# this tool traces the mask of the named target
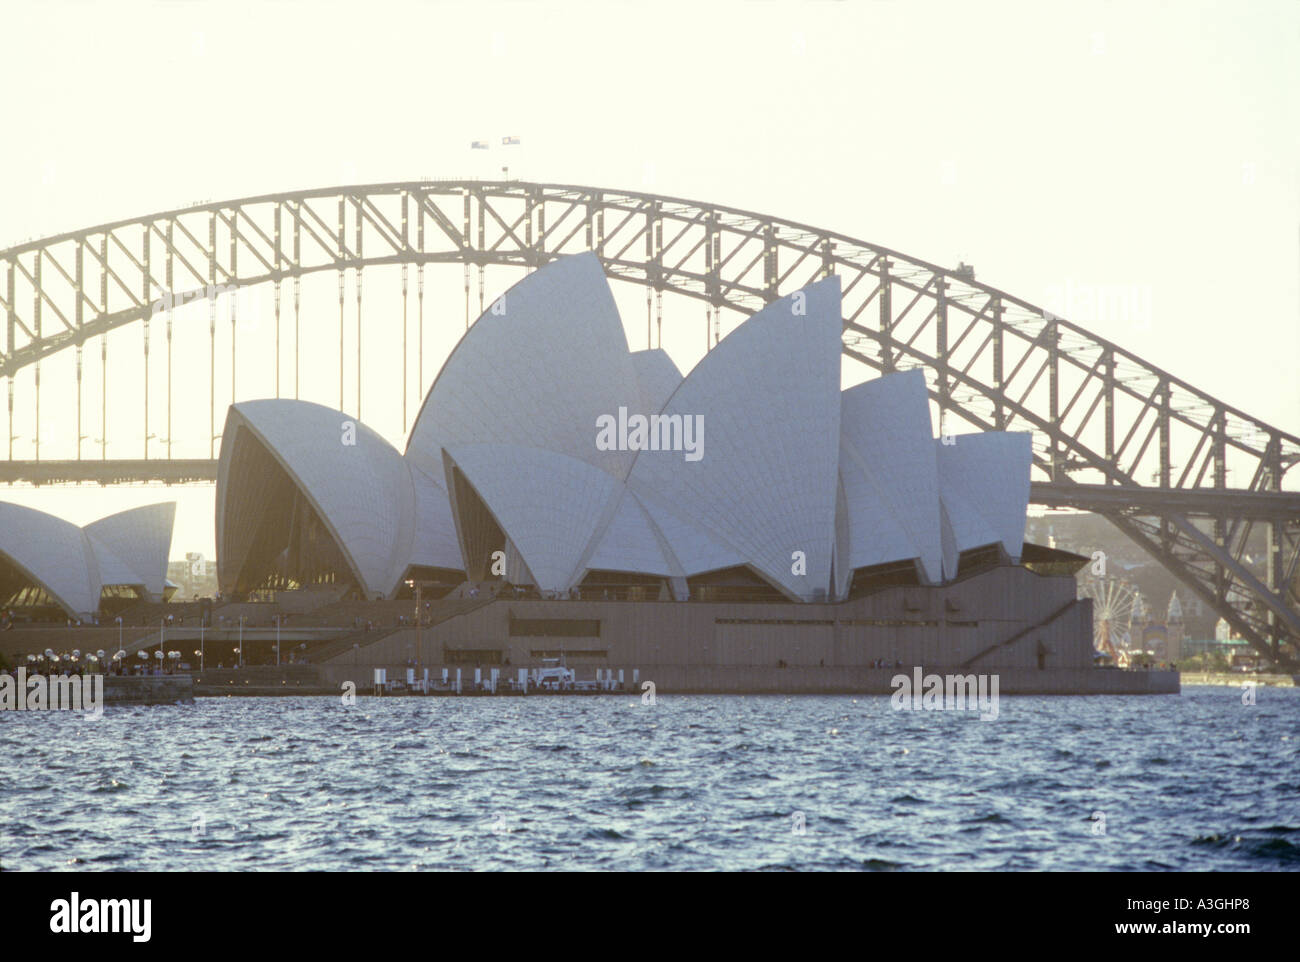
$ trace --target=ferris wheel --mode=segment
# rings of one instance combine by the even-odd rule
[[[1087,579],[1079,584],[1079,598],[1091,598],[1093,602],[1094,647],[1097,651],[1107,654],[1122,666],[1127,660],[1127,655],[1130,644],[1130,634],[1137,593],[1134,584],[1119,578],[1107,576]]]

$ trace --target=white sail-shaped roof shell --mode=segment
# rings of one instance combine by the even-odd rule
[[[954,551],[959,552],[993,543],[1001,543],[1010,559],[1019,560],[1023,547],[1025,521],[1030,494],[1030,470],[1032,462],[1032,435],[1027,432],[986,432],[949,437],[951,443],[933,442],[938,460],[940,490],[946,515],[951,525]],[[949,575],[955,574],[955,563],[950,563],[952,570]]]
[[[142,586],[149,595],[161,598],[166,586],[166,574],[176,511],[175,502],[162,502],[117,513],[87,525],[84,530],[93,547],[98,564],[101,583],[105,585],[121,584]],[[110,556],[121,561],[121,571],[116,564],[111,570],[107,560]]]
[[[636,373],[641,399],[639,413],[650,414],[659,413],[682,381],[682,374],[670,356],[662,348],[633,352],[631,357]]]
[[[87,543],[91,553],[92,569],[101,587],[105,585],[135,585],[143,587],[143,579],[137,574],[132,565],[124,560],[108,546],[87,534]]]
[[[775,301],[744,322],[698,363],[666,404],[663,414],[703,418],[703,455],[689,462],[682,451],[641,451],[630,474],[636,491],[653,491],[673,505],[680,517],[732,549],[787,595],[808,601],[829,593],[834,538],[840,420],[840,292],[838,279],[832,278]],[[795,551],[804,553],[806,573],[793,573]]]
[[[416,523],[416,492],[410,469],[400,453],[371,429],[336,410],[313,403],[286,399],[244,401],[230,407],[225,431],[228,436],[245,428],[258,438],[316,510],[369,597],[387,596],[395,589],[412,557]],[[222,467],[226,469],[229,447],[223,437]],[[221,471],[218,479],[226,497],[232,495]],[[223,537],[219,503],[218,540]]]
[[[593,465],[620,479],[625,477],[636,453],[596,449],[597,418],[617,415],[620,406],[635,412],[642,404],[638,376],[628,348],[623,326],[598,257],[588,253],[561,258],[517,283],[474,323],[448,358],[428,394],[410,436],[406,454],[427,474],[441,478],[440,450],[462,444],[511,444],[544,448]]]
[[[586,572],[587,562],[597,539],[614,516],[624,487],[615,478],[585,462],[558,452],[520,445],[485,444],[456,446],[444,449],[443,459],[449,469],[458,468],[522,558],[541,591],[565,591],[579,584]],[[514,573],[506,572],[506,580],[515,581]]]
[[[851,565],[855,568],[917,557],[929,581],[938,582],[943,578],[937,461],[931,432],[927,388],[921,371],[909,371],[885,375],[843,391],[839,464],[849,511]]]
[[[433,479],[407,459],[415,492],[417,525],[410,564],[450,569],[463,569],[463,563],[449,499],[440,479]]]
[[[598,545],[587,562],[587,569],[594,569],[647,574],[668,577],[683,575],[680,565],[676,563],[663,535],[659,532],[637,497],[624,486],[618,507],[612,519],[601,535]]]
[[[97,612],[104,585],[128,585],[160,597],[164,585],[176,504],[170,502],[147,506],[112,515],[83,528],[49,514],[12,503],[0,502],[0,552],[72,617],[88,617]]]
[[[841,471],[847,516],[848,570],[912,558],[921,559],[922,550],[899,520],[895,500],[887,494],[886,484],[879,479],[867,462],[852,446],[845,444],[841,450]]]
[[[101,585],[91,548],[81,528],[67,521],[25,506],[0,502],[0,551],[72,616],[89,615],[98,609]]]
[[[662,538],[669,555],[669,563],[680,569],[681,576],[688,577],[745,564],[747,560],[741,552],[725,543],[701,526],[685,519],[671,506],[645,487],[638,484],[635,478],[628,483]]]

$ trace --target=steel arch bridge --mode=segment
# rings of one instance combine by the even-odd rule
[[[425,265],[463,264],[468,325],[471,267],[477,267],[480,314],[485,266],[533,269],[560,255],[594,249],[611,278],[645,288],[648,344],[659,334],[664,292],[705,303],[705,342],[716,341],[724,311],[729,321],[823,276],[840,275],[843,291],[844,354],[877,373],[921,367],[943,425],[957,418],[981,430],[1030,430],[1035,438],[1034,502],[1099,512],[1159,561],[1257,648],[1280,664],[1295,666],[1300,640],[1300,492],[1283,490],[1283,478],[1300,458],[1300,439],[1241,411],[1066,319],[977,280],[971,267],[944,268],[853,237],[757,213],[640,192],[518,181],[426,180],[297,191],[202,204],[61,234],[0,250],[0,313],[4,327],[0,371],[8,386],[8,460],[0,460],[0,481],[213,481],[217,417],[214,366],[209,383],[209,459],[149,458],[148,331],[153,319],[165,317],[168,350],[167,447],[170,456],[172,306],[196,298],[208,300],[210,345],[215,345],[216,293],[256,285],[274,286],[277,397],[281,392],[281,285],[292,281],[296,396],[299,284],[306,275],[334,271],[339,278],[340,409],[343,405],[343,308],[345,272],[356,277],[358,410],[360,406],[361,271],[386,265],[401,267],[404,310],[409,268],[415,267],[422,315]],[[100,342],[102,423],[107,422],[107,332],[145,321],[144,459],[82,458],[82,354],[87,342]],[[69,348],[76,353],[77,460],[40,460],[40,362]],[[27,367],[35,368],[36,460],[14,459],[15,377]],[[1259,528],[1268,546],[1262,562],[1247,551]]]

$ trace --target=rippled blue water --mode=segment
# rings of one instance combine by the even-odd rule
[[[635,697],[431,698],[360,699],[349,709],[333,698],[201,699],[191,706],[116,708],[94,723],[66,713],[0,713],[0,861],[5,869],[970,869],[1243,870],[1300,868],[1300,690],[1260,688],[1255,706],[1243,706],[1240,688],[1187,688],[1180,697],[1003,697],[999,719],[982,723],[975,713],[892,711],[886,697],[661,696],[652,706]]]

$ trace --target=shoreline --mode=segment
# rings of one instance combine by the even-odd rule
[[[1179,672],[1181,684],[1195,686],[1241,687],[1252,683],[1260,687],[1297,687],[1294,677],[1286,674],[1268,673],[1193,672]]]
[[[520,691],[499,680],[497,692],[476,689],[467,678],[460,693],[440,684],[376,691],[364,668],[351,678],[338,672],[304,671],[308,666],[295,666],[289,671],[268,666],[210,671],[195,675],[194,697],[279,697],[293,695],[337,698],[346,694],[369,697],[453,697],[622,696],[636,699],[653,690],[654,695],[771,695],[787,697],[806,695],[891,696],[897,689],[892,680],[900,673],[909,674],[914,666],[904,669],[709,667],[697,666],[653,665],[631,671],[631,680],[606,687],[577,689]],[[1146,695],[1179,694],[1180,686],[1178,672],[1156,670],[1126,671],[1107,669],[1001,669],[982,673],[956,667],[924,666],[925,675],[997,676],[1000,695]]]

